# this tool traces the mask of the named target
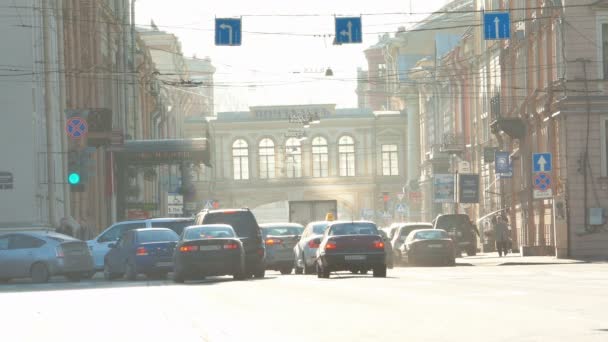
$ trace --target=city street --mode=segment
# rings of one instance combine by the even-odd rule
[[[105,282],[99,278],[78,283],[68,283],[59,278],[48,284],[11,283],[0,285],[0,301],[2,305],[2,341],[124,341],[131,340],[158,341],[470,341],[608,341],[608,322],[605,315],[608,304],[608,264],[580,264],[576,265],[491,266],[437,268],[397,268],[390,270],[386,279],[344,273],[332,274],[332,279],[318,279],[314,276],[294,275],[283,276],[274,272],[267,273],[266,279],[236,282],[227,277],[177,285],[169,281]]]

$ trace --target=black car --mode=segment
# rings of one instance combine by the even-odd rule
[[[246,208],[241,209],[205,210],[198,213],[195,220],[196,225],[219,224],[226,224],[232,227],[240,240],[242,241],[245,254],[245,268],[247,277],[252,275],[256,278],[263,278],[265,274],[265,246],[261,230],[252,212]]]
[[[477,227],[473,224],[468,215],[464,214],[443,214],[437,216],[433,222],[433,229],[441,229],[445,230],[454,242],[455,251],[458,255],[462,253],[465,250],[468,256],[474,256],[477,252],[477,238],[479,234]]]
[[[184,230],[176,247],[173,259],[174,271],[174,282],[181,283],[188,279],[199,279],[209,276],[215,276],[232,275],[236,281],[245,279],[245,253],[241,239],[239,239],[231,226],[224,224],[211,224],[188,227]]]
[[[387,270],[386,259],[385,244],[375,224],[371,222],[361,221],[356,221],[352,222],[332,222],[326,230],[323,237],[317,239],[320,246],[317,250],[317,276],[320,278],[330,278],[330,272],[339,271],[350,271],[359,270],[366,274],[371,268],[374,277],[386,277]]]
[[[401,248],[401,253],[409,265],[416,265],[428,262],[451,266],[455,264],[454,245],[453,241],[445,231],[440,229],[419,229],[413,231],[409,234]]]

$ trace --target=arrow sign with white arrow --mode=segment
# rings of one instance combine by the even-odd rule
[[[487,40],[491,40],[510,39],[510,16],[508,12],[488,12],[483,15],[484,23],[484,38]]]
[[[225,18],[216,18],[215,37],[215,44],[219,46],[236,46],[241,45],[241,19]]]
[[[548,172],[552,171],[552,157],[551,153],[536,153],[534,154],[533,155],[533,172],[537,173],[540,172]]]
[[[353,17],[337,18],[336,16],[335,21],[335,44],[362,43],[362,30],[361,17]]]

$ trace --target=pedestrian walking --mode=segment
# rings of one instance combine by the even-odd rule
[[[507,244],[509,239],[508,234],[508,228],[506,224],[503,220],[501,216],[492,218],[492,222],[494,230],[494,233],[496,248],[500,257],[507,254]]]

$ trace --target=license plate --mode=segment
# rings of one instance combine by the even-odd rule
[[[220,246],[218,245],[209,245],[207,246],[199,246],[199,250],[204,251],[208,251],[219,250],[220,248]]]
[[[427,246],[430,248],[440,248],[443,246],[440,244],[431,244]]]
[[[161,267],[168,267],[173,266],[173,263],[171,262],[160,262],[156,263],[156,266]]]
[[[345,255],[345,260],[365,260],[366,258],[366,256],[364,255],[347,255],[346,257]]]

